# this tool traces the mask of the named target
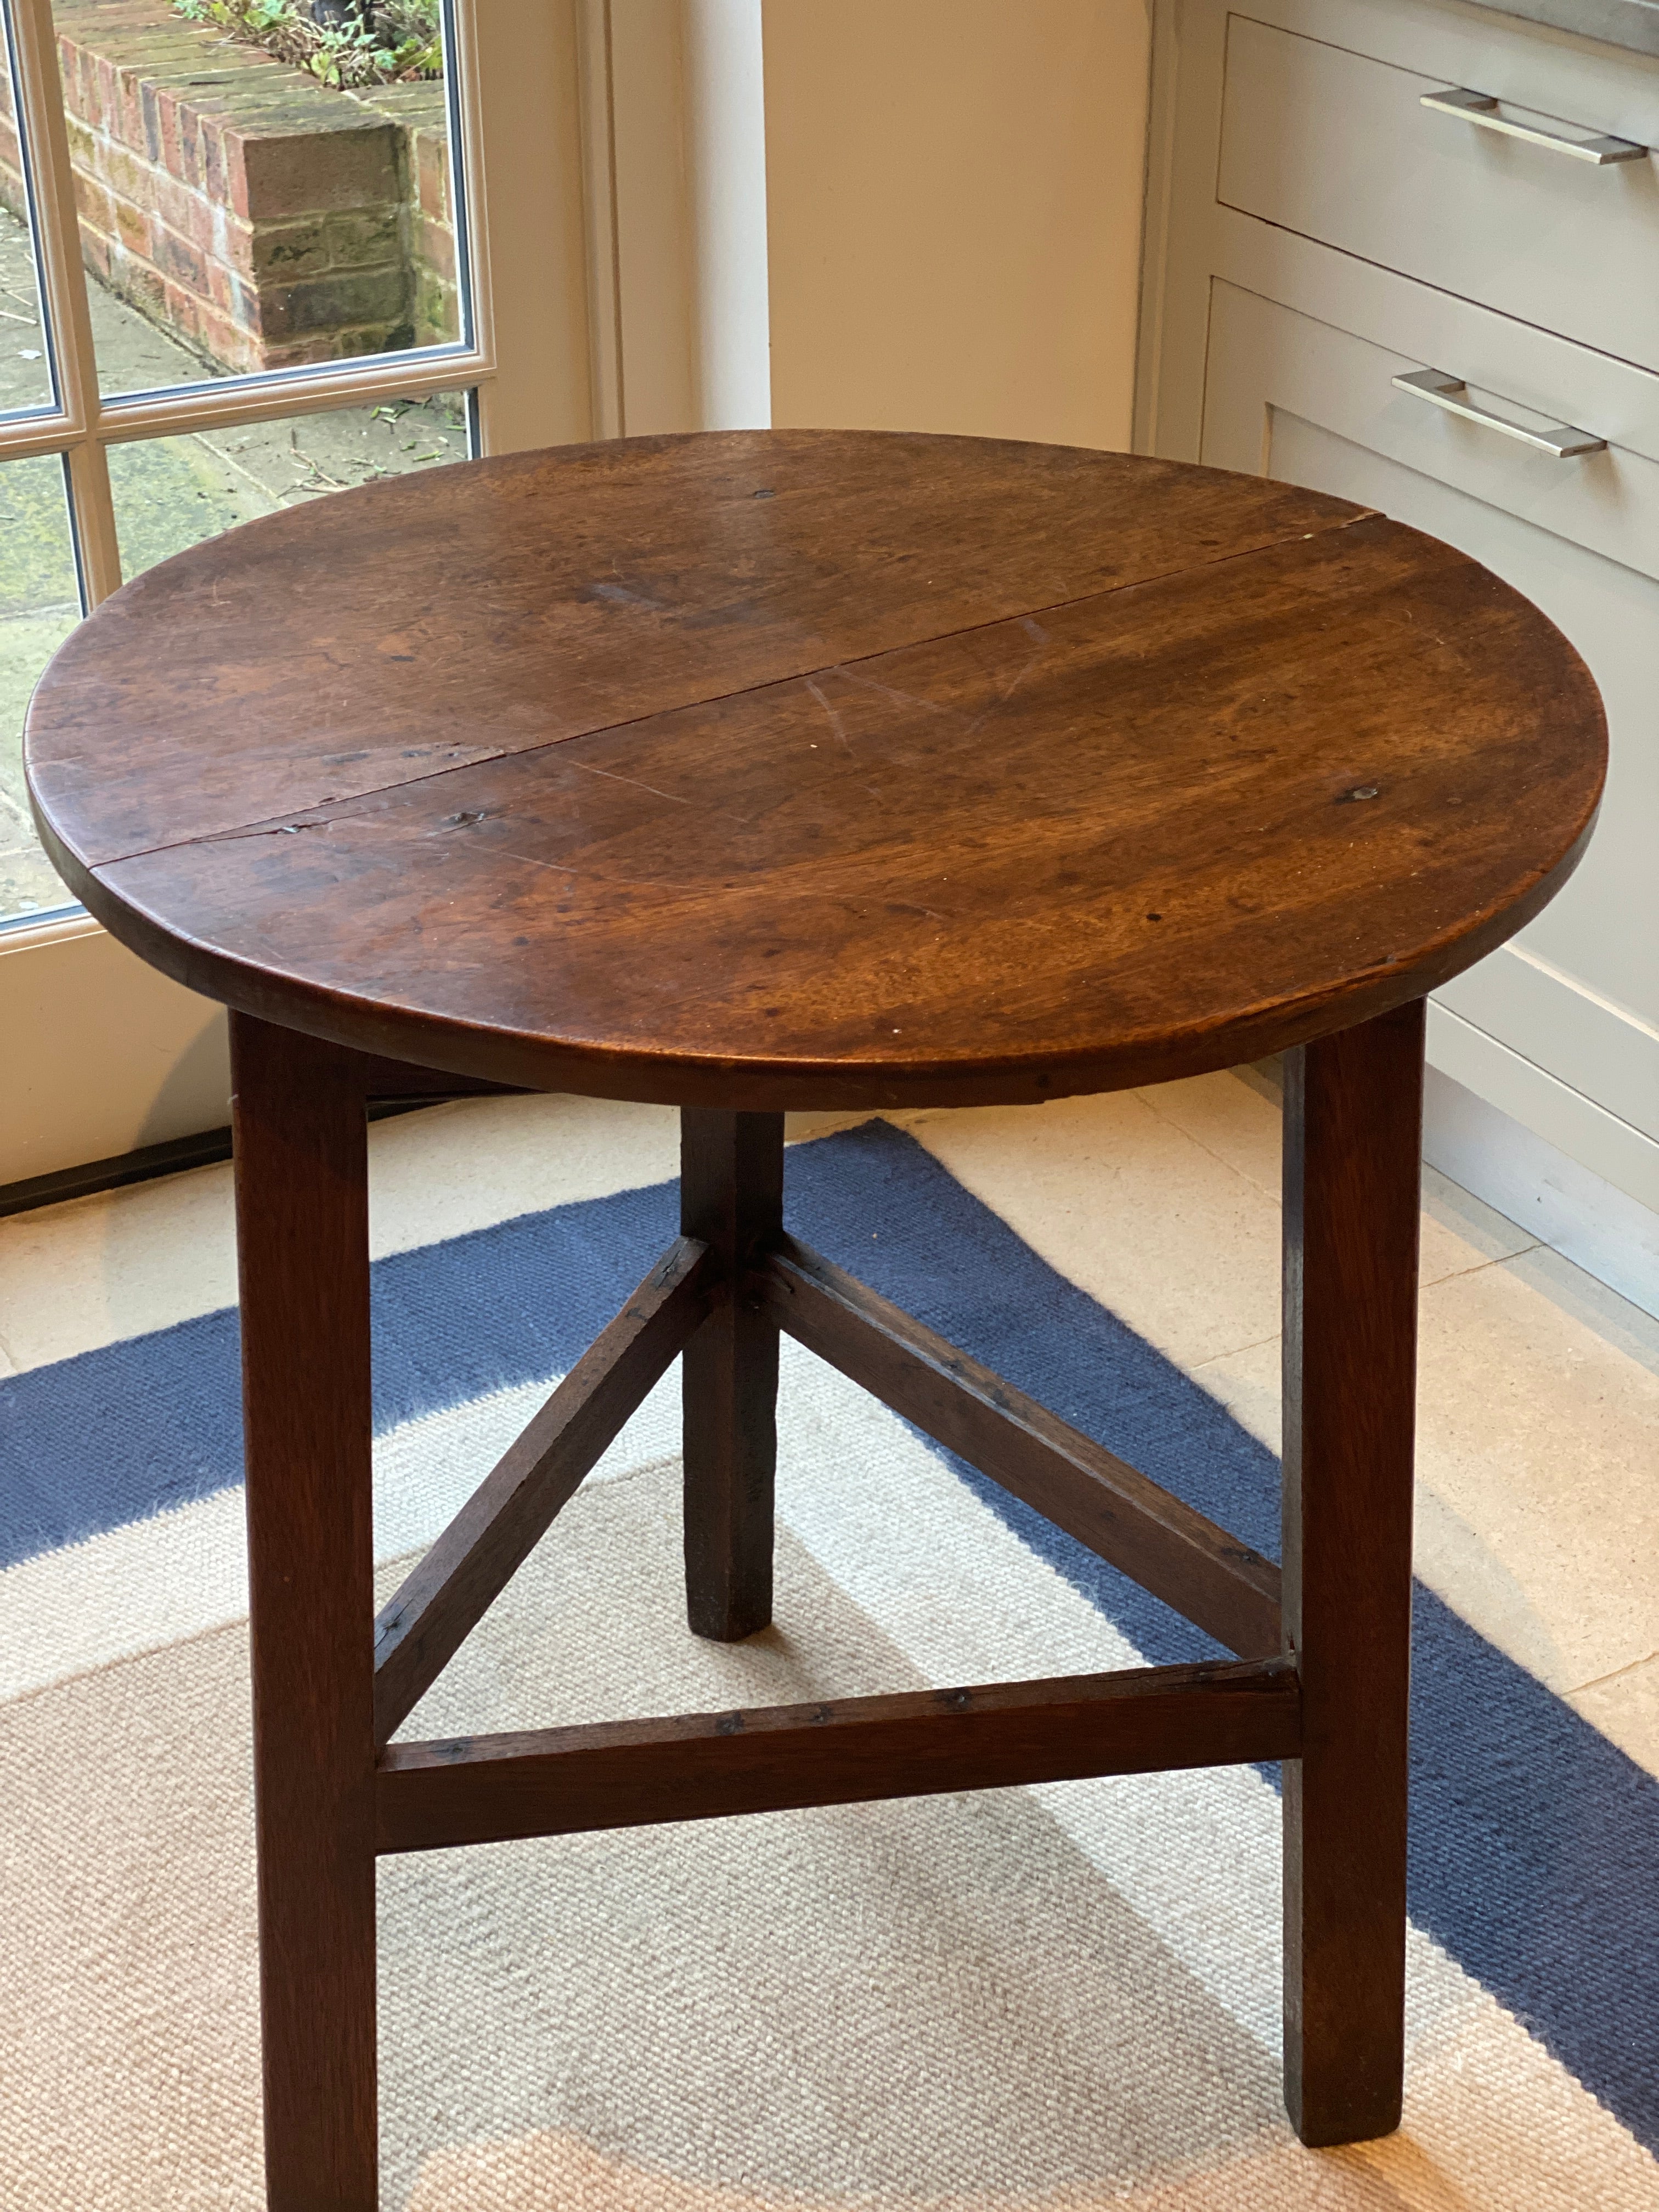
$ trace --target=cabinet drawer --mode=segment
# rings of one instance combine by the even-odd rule
[[[1236,14],[1228,18],[1218,197],[1223,204],[1644,367],[1659,368],[1659,161],[1650,153],[1598,167],[1561,149],[1501,133],[1470,116],[1424,107],[1422,99],[1460,88],[1438,77]],[[1504,102],[1494,116],[1559,140],[1585,142],[1612,127],[1601,116],[1582,111],[1585,88],[1575,88],[1581,111],[1560,116]],[[1547,85],[1547,49],[1533,71]]]
[[[1366,503],[1461,547],[1534,600],[1570,637],[1594,671],[1607,707],[1612,744],[1607,796],[1585,859],[1557,901],[1507,945],[1437,994],[1441,1031],[1484,1049],[1492,1080],[1472,1078],[1467,1051],[1454,1072],[1513,1115],[1650,1207],[1659,1206],[1659,463],[1615,449],[1564,462],[1418,403],[1392,380],[1424,364],[1218,280],[1213,286],[1202,458],[1212,464],[1272,475]]]

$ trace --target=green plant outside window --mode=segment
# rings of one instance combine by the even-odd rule
[[[193,22],[219,26],[234,39],[255,45],[307,71],[325,85],[337,88],[432,79],[442,76],[441,0],[173,0],[177,12]]]

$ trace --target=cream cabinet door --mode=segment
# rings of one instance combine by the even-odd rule
[[[1596,164],[1561,149],[1588,140],[1616,137],[1606,118],[1615,103],[1585,94],[1581,112],[1542,114],[1510,97],[1490,113],[1539,135],[1531,143],[1423,101],[1461,92],[1441,77],[1237,15],[1230,16],[1216,198],[1220,204],[1646,367],[1659,367],[1659,295],[1650,278],[1659,243],[1659,159],[1646,146],[1659,131],[1659,82],[1649,73],[1629,72],[1648,99],[1639,139],[1617,142],[1629,156]],[[1625,130],[1633,127],[1628,97],[1615,110]],[[1549,98],[1547,70],[1539,69],[1540,97]]]
[[[1370,506],[1461,547],[1534,600],[1565,631],[1593,669],[1608,708],[1613,756],[1607,797],[1588,855],[1559,898],[1513,941],[1437,994],[1431,1018],[1431,1059],[1445,1072],[1648,1207],[1659,1207],[1659,463],[1620,448],[1559,460],[1502,432],[1453,417],[1393,385],[1395,375],[1431,367],[1216,279],[1212,286],[1201,452],[1206,462],[1308,485]],[[1484,390],[1470,393],[1480,406],[1523,428],[1544,428],[1541,419]],[[1580,421],[1582,394],[1561,389],[1558,420]]]

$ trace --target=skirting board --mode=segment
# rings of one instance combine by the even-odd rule
[[[1429,1164],[1644,1311],[1659,1318],[1659,1215],[1576,1161],[1437,1067],[1430,1066],[1425,1082],[1424,1156]]]
[[[1659,1030],[1632,1010],[1600,995],[1579,978],[1556,967],[1517,939],[1436,992],[1430,1006],[1429,1061],[1652,1210],[1659,1210]]]
[[[1425,1163],[1646,1313],[1659,1318],[1659,1214],[1598,1176],[1431,1062],[1425,1073],[1424,1150]],[[1282,1101],[1281,1070],[1276,1058],[1235,1071],[1246,1082],[1277,1103]]]

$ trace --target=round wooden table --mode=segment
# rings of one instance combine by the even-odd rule
[[[1434,540],[1345,502],[1273,483],[1141,458],[939,437],[780,432],[643,440],[496,459],[373,486],[251,525],[139,576],[73,635],[36,691],[27,745],[40,833],[70,888],[143,958],[232,1008],[252,1595],[268,2177],[274,2212],[375,2203],[374,1859],[378,1851],[1165,1766],[1285,1760],[1286,2102],[1309,2143],[1364,2139],[1396,2124],[1402,2063],[1407,1717],[1418,1193],[1425,994],[1503,941],[1559,889],[1589,838],[1604,775],[1604,720],[1590,676],[1552,624],[1486,570]],[[391,1738],[647,1389],[684,1358],[688,1608],[697,1633],[738,1638],[769,1620],[778,1330],[786,1328],[1200,1624],[1238,1657],[1209,1665],[423,1744]],[[784,1110],[1034,1102],[1192,1074],[1286,1051],[1285,1561],[1279,1570],[787,1236],[781,1206]],[[507,1086],[672,1103],[683,1109],[683,1235],[374,1622],[364,1109],[373,1100]]]

